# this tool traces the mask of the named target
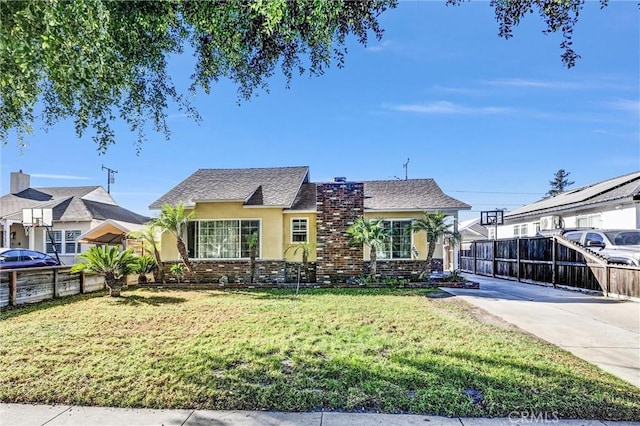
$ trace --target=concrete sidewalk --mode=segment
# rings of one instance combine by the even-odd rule
[[[480,289],[443,289],[448,292],[538,337],[564,349],[612,374],[640,387],[640,303],[610,298],[548,287],[474,275],[464,274],[469,280],[480,282]]]
[[[164,410],[65,406],[24,405],[17,404],[0,404],[0,426],[54,426],[61,425],[84,426],[253,426],[366,426],[370,425],[393,426],[425,425],[434,426],[494,426],[505,425],[550,424],[562,426],[615,426],[640,425],[640,422],[621,422],[590,420],[559,420],[552,414],[540,413],[533,415],[526,413],[515,413],[509,418],[454,418],[418,415],[370,414],[326,412],[291,413],[259,411]]]

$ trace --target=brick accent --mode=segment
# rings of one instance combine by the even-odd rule
[[[418,277],[423,267],[424,261],[420,260],[378,260],[376,265],[377,269],[377,275],[381,277],[389,277],[414,280]],[[442,272],[443,268],[443,259],[435,258],[432,261],[432,270]],[[369,274],[370,268],[370,262],[366,261],[364,265],[365,270],[365,274]]]
[[[218,284],[223,276],[226,276],[229,284],[249,284],[250,276],[250,266],[247,260],[209,260],[205,261],[192,261],[195,270],[195,274],[186,273],[179,281],[187,283],[210,284]],[[254,282],[274,284],[291,283],[297,282],[298,264],[284,261],[275,261],[256,260]],[[164,263],[165,278],[168,283],[178,282],[170,271],[172,263]],[[309,262],[310,282],[315,282],[315,263]],[[301,281],[307,281],[304,272],[304,268],[301,268]]]
[[[334,182],[317,184],[317,239],[318,243],[316,263],[316,275],[318,283],[331,283],[344,282],[347,278],[360,276],[363,271],[363,250],[361,246],[349,247],[346,231],[354,222],[357,217],[364,216],[364,184],[357,182]]]

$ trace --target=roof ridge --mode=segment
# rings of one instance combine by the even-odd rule
[[[240,171],[255,170],[266,170],[289,169],[309,169],[309,166],[284,166],[280,167],[250,167],[246,168],[242,167],[234,168],[201,168],[196,171],[200,171],[219,170],[231,171],[235,171],[242,170]]]
[[[603,194],[607,192],[613,191],[621,186],[629,184],[636,180],[640,179],[640,171],[635,172],[631,173],[608,179],[570,191],[558,195],[567,194],[573,194],[585,189],[594,187],[601,184],[619,179],[636,174],[639,175],[631,179],[623,181],[616,185],[611,187],[605,188],[601,191],[590,196],[584,199],[584,201],[594,198]]]

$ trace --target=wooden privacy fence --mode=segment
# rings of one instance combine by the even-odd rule
[[[84,273],[72,274],[69,266],[57,266],[55,267],[18,269],[10,270],[0,270],[0,308],[35,302],[67,296],[87,293],[105,289],[104,277],[100,275],[88,275]]]
[[[606,260],[595,253],[555,235],[554,237],[505,239],[476,241],[460,251],[460,269],[465,272],[526,282],[559,285],[588,290],[602,291],[606,295],[617,295],[627,297],[640,298],[640,268],[623,265],[608,264]]]

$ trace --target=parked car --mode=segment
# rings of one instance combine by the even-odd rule
[[[575,242],[587,248],[604,257],[611,263],[618,263],[636,266],[640,266],[640,229],[622,230],[599,230],[594,229],[568,232],[562,235],[568,240]]]
[[[0,269],[9,269],[34,267],[55,266],[60,264],[55,258],[44,253],[32,250],[13,248],[0,248]]]
[[[596,228],[590,227],[577,227],[575,228],[559,228],[555,229],[541,230],[536,233],[536,237],[542,237],[561,236],[569,232],[576,231],[591,230]]]

